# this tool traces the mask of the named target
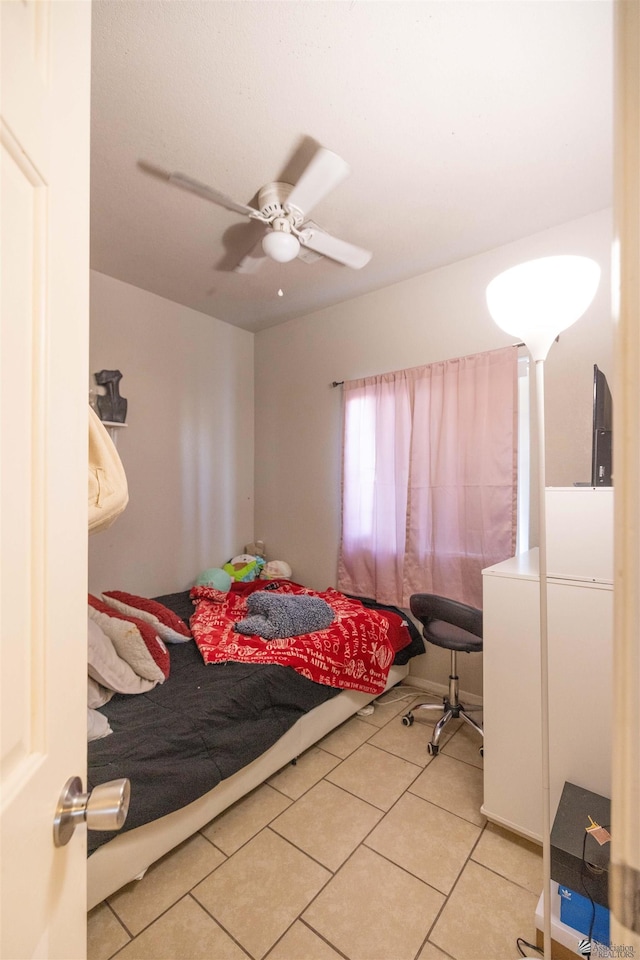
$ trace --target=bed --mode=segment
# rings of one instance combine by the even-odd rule
[[[113,733],[89,743],[88,787],[125,776],[131,781],[131,805],[121,833],[88,832],[88,909],[143,874],[149,866],[301,754],[320,739],[407,675],[411,658],[425,651],[418,629],[398,609],[332,592],[318,594],[336,607],[335,623],[327,630],[268,645],[280,653],[295,642],[299,649],[320,648],[319,637],[330,654],[339,646],[332,631],[339,626],[340,648],[372,650],[371,673],[351,666],[361,658],[350,657],[349,677],[326,682],[337,676],[333,653],[330,658],[332,673],[324,673],[322,683],[312,679],[304,663],[290,666],[281,661],[269,663],[234,649],[239,636],[232,625],[251,594],[263,589],[286,594],[316,594],[293,583],[234,584],[224,611],[204,592],[186,591],[154,599],[192,627],[197,640],[167,645],[171,668],[166,680],[137,695],[117,694],[99,709]],[[222,648],[208,650],[212,621],[216,632],[226,622]],[[388,633],[390,624],[394,631],[388,665],[377,638]],[[361,609],[354,620],[354,633],[344,633],[354,607]],[[257,638],[246,637],[249,648]],[[327,638],[334,636],[333,648]]]

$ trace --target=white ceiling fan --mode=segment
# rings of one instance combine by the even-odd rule
[[[177,172],[168,175],[169,181],[214,203],[263,223],[266,228],[264,236],[234,269],[241,273],[254,273],[264,261],[265,256],[282,263],[298,258],[310,260],[319,257],[306,255],[307,250],[355,269],[363,268],[371,260],[372,253],[335,237],[321,229],[315,222],[308,219],[309,211],[350,174],[350,168],[344,160],[328,149],[319,147],[295,185],[282,182],[269,182],[258,191],[258,208],[237,202],[215,189]]]

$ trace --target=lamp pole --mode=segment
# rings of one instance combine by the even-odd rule
[[[492,317],[502,330],[523,340],[535,365],[535,393],[536,399],[535,446],[538,468],[538,499],[537,510],[539,553],[539,634],[540,670],[543,881],[543,947],[545,960],[551,960],[551,822],[550,799],[549,670],[548,639],[545,437],[544,412],[544,362],[556,337],[582,316],[592,301],[599,283],[600,268],[593,260],[581,256],[562,255],[530,261],[511,268],[496,277],[487,287],[487,303]]]
[[[551,860],[550,769],[549,675],[547,583],[545,435],[544,414],[544,359],[535,359],[536,429],[538,476],[538,507],[537,511],[539,552],[539,596],[540,676],[542,784],[543,897],[543,947],[545,960],[551,960]]]

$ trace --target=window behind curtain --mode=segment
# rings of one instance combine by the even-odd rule
[[[517,491],[517,347],[507,348],[344,384],[343,511],[338,586],[342,591],[406,607],[412,593],[429,591],[482,607],[481,569],[515,554]]]

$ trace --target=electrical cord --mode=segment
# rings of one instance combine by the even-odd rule
[[[543,954],[543,950],[539,947],[534,944],[530,943],[521,937],[517,937],[516,944],[519,952],[522,957],[527,957],[527,955],[522,948],[523,946],[527,948],[536,951],[541,957]]]
[[[415,694],[411,694],[403,697],[397,697],[391,700],[375,700],[376,705],[382,706],[403,701],[404,702],[417,699]],[[435,697],[435,695],[426,695],[424,698],[425,700],[433,698],[434,704],[438,704],[442,703],[442,698]]]
[[[582,955],[587,958],[591,958],[591,948],[593,931],[595,924],[596,904],[586,882],[587,874],[593,875],[593,869],[586,859],[586,845],[588,833],[586,830],[583,839],[583,843],[581,861],[580,878],[583,889],[589,899],[591,906],[591,914],[588,932],[589,951]],[[527,957],[522,948],[523,946],[536,951],[539,955],[543,955],[544,951],[540,948],[519,937],[516,941],[517,948],[522,957]]]
[[[385,706],[400,702],[414,701],[417,696],[422,695],[423,699],[433,699],[435,704],[442,703],[442,698],[434,694],[425,693],[421,688],[403,685],[396,691],[405,690],[411,690],[416,692],[408,693],[402,696],[397,696],[392,699],[387,699],[388,694],[393,690],[386,691],[373,701],[365,706],[357,712],[357,716],[369,716],[373,713],[376,706]]]
[[[582,886],[591,904],[591,915],[588,936],[589,947],[591,947],[592,941],[593,931],[595,923],[596,905],[592,895],[586,883],[588,873],[593,876],[594,871],[590,864],[586,861],[586,844],[588,833],[589,832],[585,831],[583,842],[581,866],[580,877]],[[584,954],[585,957],[591,958],[591,948],[588,953]],[[607,825],[604,829],[608,829]]]
[[[392,699],[381,699],[385,696],[384,692],[375,702],[382,706],[393,703],[415,699],[416,696],[422,696],[426,699],[433,699],[435,703],[442,702],[442,697],[434,693],[430,693],[421,688],[408,685],[401,685],[399,688],[393,688],[395,693],[401,690],[412,690],[416,693],[409,693],[403,696],[399,696]]]
[[[581,864],[580,877],[582,886],[591,904],[591,915],[588,934],[589,949],[588,953],[583,954],[586,958],[591,958],[591,949],[592,937],[595,920],[595,903],[591,894],[585,882],[587,866],[586,859],[586,842],[588,834],[585,830],[583,840],[582,857]]]

